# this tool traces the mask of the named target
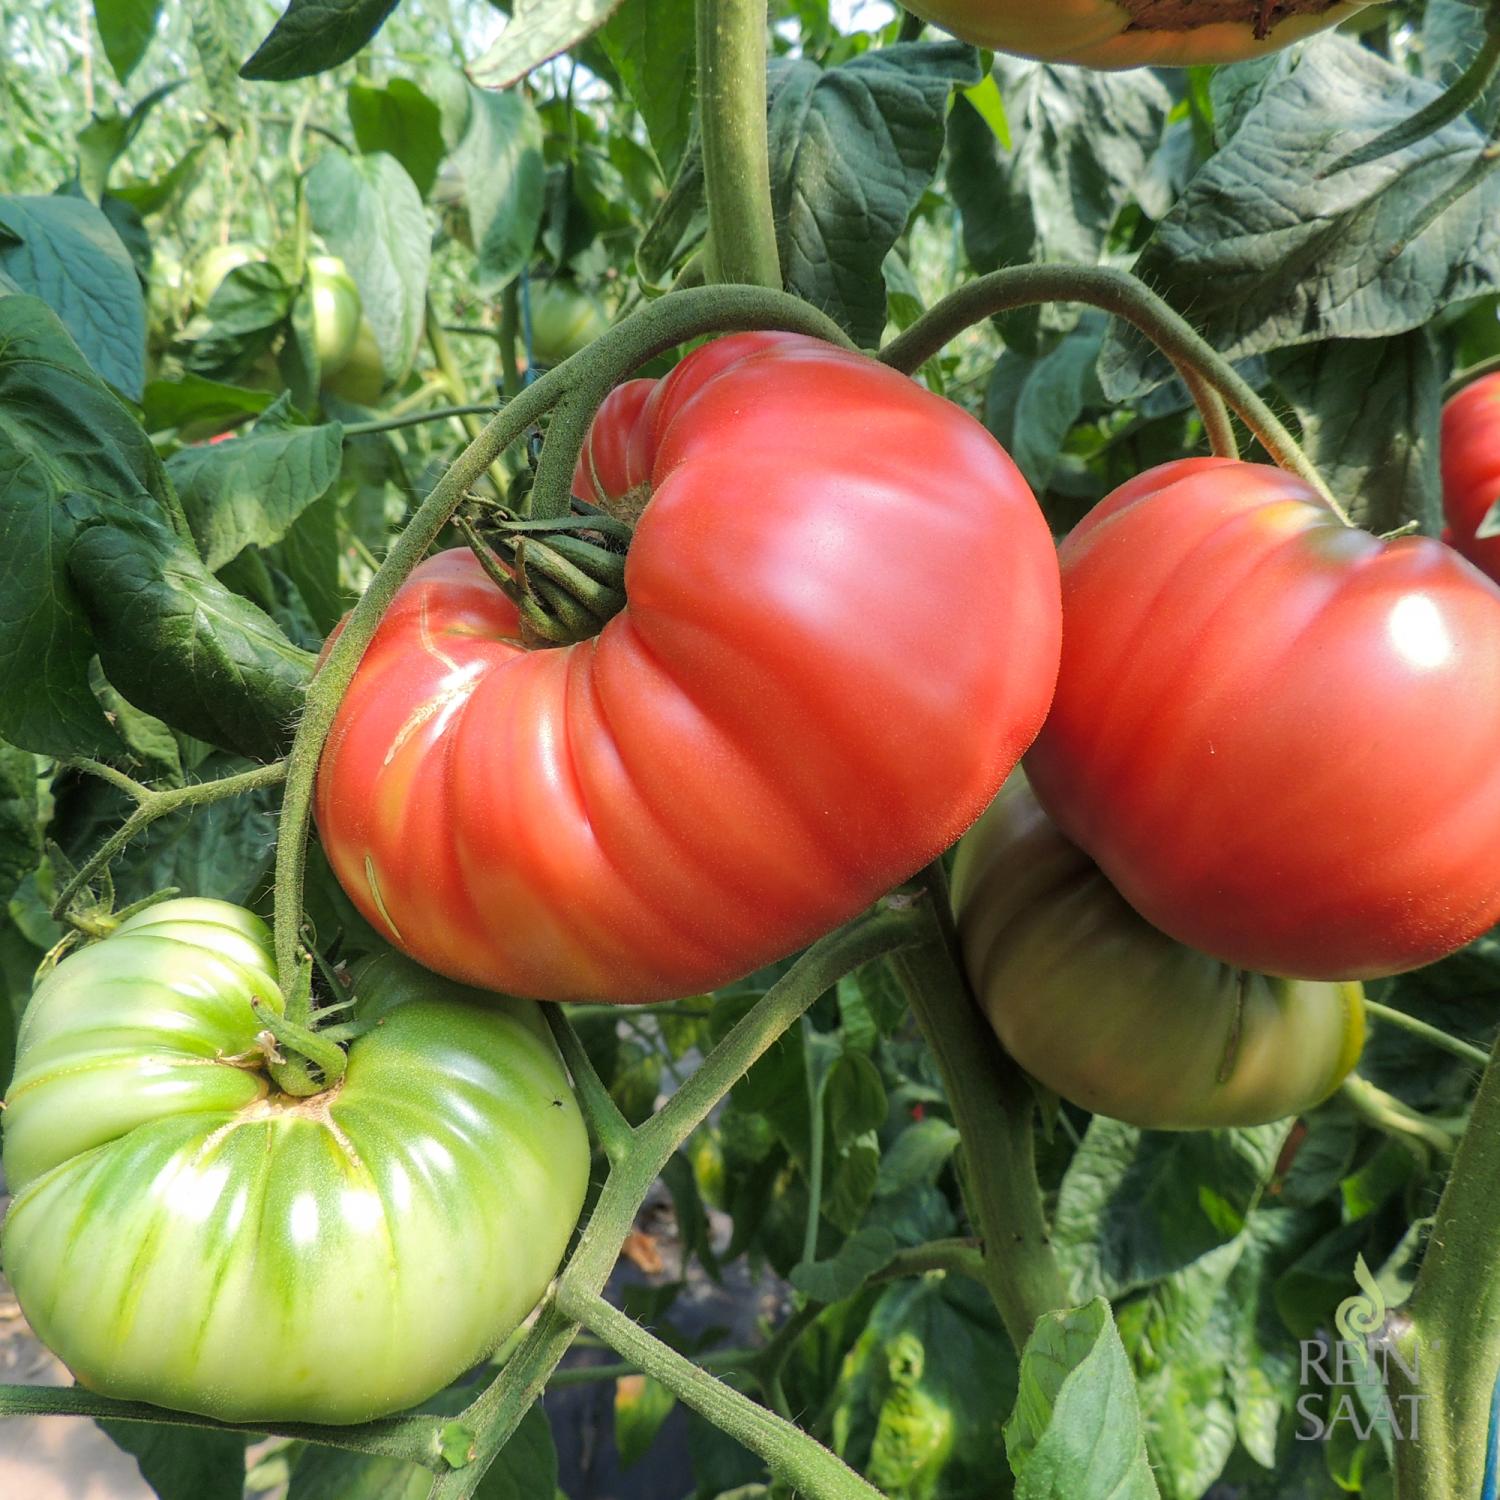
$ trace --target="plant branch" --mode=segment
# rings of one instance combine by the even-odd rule
[[[634,1132],[597,1072],[567,1014],[561,1004],[543,1006],[543,1013],[569,1071],[582,1109],[607,1159],[617,1166],[629,1153],[633,1142]]]
[[[811,1500],[880,1500],[880,1493],[808,1434],[709,1374],[598,1296],[569,1286],[566,1281],[559,1288],[559,1306],[581,1324],[589,1328],[721,1430],[761,1457],[778,1477]]]
[[[348,439],[453,418],[476,417],[492,417],[497,408],[497,403],[492,403],[439,407],[387,416],[379,420],[346,424],[343,429],[343,438]]]
[[[1379,1021],[1399,1028],[1456,1057],[1482,1068],[1489,1062],[1489,1055],[1484,1049],[1400,1010],[1365,998],[1364,1007],[1367,1014]]]
[[[767,0],[696,0],[698,83],[708,224],[706,267],[708,281],[780,288],[782,282],[770,191],[767,127]]]
[[[141,1402],[116,1400],[78,1387],[0,1385],[0,1418],[63,1415],[85,1416],[98,1420],[143,1422],[152,1424],[293,1438],[331,1447],[407,1461],[435,1469],[442,1465],[437,1438],[448,1418],[426,1415],[400,1416],[352,1426],[326,1426],[312,1423],[234,1424]]]
[[[1416,1149],[1425,1165],[1431,1152],[1446,1157],[1452,1155],[1462,1134],[1422,1115],[1357,1073],[1350,1072],[1341,1083],[1339,1092],[1362,1121],[1401,1143]]]
[[[301,924],[305,849],[317,764],[341,700],[386,608],[470,489],[492,462],[575,386],[584,383],[600,399],[642,363],[689,338],[711,330],[785,328],[848,343],[836,325],[806,304],[783,293],[748,287],[714,287],[676,293],[646,305],[602,335],[595,343],[531,383],[494,415],[433,488],[390,549],[309,688],[289,760],[276,857],[276,954],[280,984],[289,989],[295,975],[298,932]]]
[[[286,778],[289,762],[284,760],[216,780],[153,791],[112,768],[93,761],[70,762],[127,791],[139,804],[120,827],[83,863],[63,888],[52,907],[53,919],[61,921],[75,897],[130,841],[154,821],[182,808],[206,804],[282,782]]]
[[[881,351],[882,361],[910,375],[962,330],[993,315],[1013,308],[1051,301],[1079,302],[1099,307],[1145,334],[1172,363],[1197,398],[1198,391],[1191,371],[1225,400],[1277,464],[1302,478],[1348,523],[1348,517],[1319,474],[1281,422],[1243,377],[1183,318],[1155,293],[1128,273],[1114,268],[1055,264],[1009,268],[978,278],[940,301]],[[1213,434],[1222,424],[1210,408],[1202,410],[1206,430]]]
[[[1035,1165],[1030,1085],[1014,1062],[1004,1053],[964,980],[941,864],[934,862],[922,874],[929,895],[926,942],[897,954],[892,962],[937,1062],[962,1140],[964,1196],[983,1243],[983,1277],[1016,1349],[1022,1349],[1039,1317],[1067,1304],[1067,1290],[1051,1246]]]
[[[1488,374],[1500,372],[1500,355],[1494,355],[1478,362],[1456,373],[1443,385],[1441,397],[1444,403],[1466,386]]]
[[[1450,1176],[1440,1201],[1411,1299],[1396,1314],[1392,1330],[1417,1368],[1415,1380],[1393,1360],[1387,1370],[1396,1393],[1420,1399],[1421,1419],[1417,1433],[1393,1446],[1398,1500],[1450,1500],[1479,1495],[1486,1471],[1492,1396],[1500,1373],[1500,1221],[1494,1206],[1500,1199],[1500,1065],[1492,1055],[1475,1098],[1469,1124],[1455,1154]]]
[[[910,941],[918,921],[912,906],[886,900],[871,912],[818,941],[710,1052],[695,1074],[654,1118],[635,1131],[632,1150],[609,1174],[575,1253],[535,1325],[497,1378],[460,1418],[475,1433],[474,1459],[466,1468],[436,1480],[428,1500],[470,1500],[488,1466],[539,1394],[579,1329],[560,1304],[565,1296],[568,1307],[601,1295],[642,1202],[668,1159],[744,1072],[843,974]]]

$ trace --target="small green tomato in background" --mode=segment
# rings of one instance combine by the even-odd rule
[[[308,287],[312,302],[314,338],[320,367],[325,376],[335,374],[347,364],[356,347],[362,324],[362,305],[358,288],[340,258],[319,254],[308,259]]]
[[[537,365],[554,366],[586,347],[610,327],[610,318],[601,303],[569,281],[551,280],[541,285],[531,296],[532,354]]]
[[[88,1388],[228,1420],[358,1423],[419,1403],[489,1354],[533,1308],[556,1272],[582,1207],[590,1163],[586,1130],[561,1062],[536,1004],[466,989],[386,953],[357,975],[358,1016],[375,1024],[350,1044],[346,1075],[331,1089],[306,1099],[280,1094],[266,1074],[252,997],[281,1010],[267,928],[254,915],[220,901],[182,899],[152,905],[58,966],[37,988],[23,1021],[4,1121],[4,1167],[14,1197],[0,1242],[6,1272],[32,1328]]]
[[[1042,809],[1019,770],[959,846],[952,893],[966,965],[981,1004],[1004,1047],[1037,1081],[1082,1108],[1146,1128],[1211,1128],[1265,1123],[1307,1110],[1334,1091],[1358,1059],[1364,1040],[1363,991],[1358,983],[1281,980],[1236,969],[1178,943],[1140,918],[1084,852],[1063,837]]]
[[[191,286],[194,305],[200,308],[206,307],[219,286],[232,271],[244,265],[263,261],[266,255],[259,247],[245,241],[233,241],[212,247],[204,256],[192,273]]]

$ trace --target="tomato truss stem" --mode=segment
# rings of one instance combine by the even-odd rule
[[[1000,312],[1044,302],[1079,302],[1098,307],[1137,328],[1169,359],[1194,396],[1215,450],[1229,457],[1222,406],[1226,402],[1276,463],[1306,481],[1346,524],[1353,524],[1314,466],[1270,408],[1232,365],[1155,292],[1129,273],[1112,267],[1057,264],[1006,268],[974,280],[940,301],[881,351],[882,361],[906,373],[913,373],[961,331]]]

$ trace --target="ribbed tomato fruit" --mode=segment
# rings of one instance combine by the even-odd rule
[[[466,551],[444,553],[420,565],[385,617],[340,709],[320,767],[315,814],[331,863],[350,896],[391,941],[432,968],[472,983],[538,998],[644,1001],[704,991],[757,968],[849,918],[950,844],[981,812],[1039,727],[1051,696],[1061,631],[1054,547],[1031,493],[1003,450],[969,415],[871,359],[800,336],[746,333],[704,345],[650,391],[631,385],[602,411],[582,473],[588,496],[642,508],[625,569],[626,606],[595,638],[562,648],[526,649],[515,609]]]

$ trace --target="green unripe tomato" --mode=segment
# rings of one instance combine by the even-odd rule
[[[362,323],[362,303],[357,286],[340,258],[320,255],[308,259],[308,288],[312,303],[314,341],[321,371],[325,377],[338,373],[348,362],[356,347]]]
[[[532,353],[536,364],[554,366],[586,347],[610,327],[609,316],[599,302],[572,283],[554,280],[545,283],[533,293],[531,300]]]
[[[388,953],[357,976],[358,1016],[376,1023],[350,1044],[346,1076],[332,1089],[306,1100],[280,1094],[264,1071],[252,996],[281,1009],[267,929],[255,916],[223,902],[167,900],[124,921],[112,935],[65,959],[38,987],[24,1016],[4,1122],[4,1166],[14,1197],[0,1242],[6,1272],[32,1328],[88,1388],[227,1420],[359,1423],[418,1403],[486,1356],[533,1308],[555,1273],[583,1204],[590,1154],[580,1111],[537,1005],[466,989]]]
[[[386,383],[379,348],[368,320],[361,315],[350,352],[339,368],[330,375],[326,370],[322,384],[325,390],[348,401],[371,407],[379,400]]]
[[[1022,772],[1016,771],[959,847],[952,891],[964,956],[977,996],[1002,1044],[1031,1075],[1068,1102],[1146,1128],[1209,1128],[1264,1123],[1303,1111],[1328,1097],[1357,1061],[1364,1039],[1363,992],[1358,983],[1283,980],[1238,970],[1178,943],[1140,918],[1084,852],[1063,837],[1041,808]]]
[[[263,261],[266,255],[259,247],[244,241],[233,241],[212,247],[193,270],[191,283],[194,305],[200,308],[206,307],[219,286],[232,271],[243,265]]]

